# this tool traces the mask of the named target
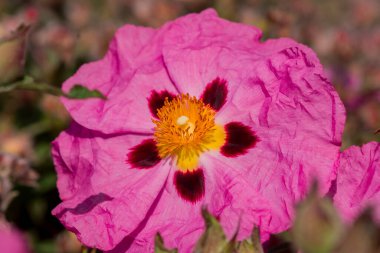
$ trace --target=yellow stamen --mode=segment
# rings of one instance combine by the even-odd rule
[[[166,99],[163,107],[159,109],[157,115],[159,119],[153,121],[156,125],[154,134],[159,154],[161,158],[173,158],[176,162],[178,168],[185,171],[191,171],[197,168],[200,154],[208,150],[214,149],[218,149],[223,145],[226,136],[223,127],[216,125],[214,121],[215,111],[208,105],[206,105],[200,100],[187,94],[183,94],[170,101]]]

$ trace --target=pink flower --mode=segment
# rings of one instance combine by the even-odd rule
[[[338,155],[345,116],[344,108],[335,90],[324,77],[322,67],[314,53],[308,48],[289,39],[279,39],[260,42],[261,32],[256,28],[219,19],[214,10],[207,10],[199,14],[191,14],[168,23],[158,30],[127,25],[117,32],[107,54],[102,60],[84,65],[76,74],[63,84],[65,92],[78,83],[101,91],[108,99],[62,100],[75,122],[53,142],[53,155],[58,176],[58,186],[63,202],[53,211],[54,215],[86,245],[114,252],[152,252],[153,235],[159,231],[168,247],[178,247],[181,252],[190,252],[205,227],[199,211],[203,205],[220,220],[229,237],[240,227],[238,239],[248,238],[254,225],[260,226],[263,236],[288,229],[291,223],[294,203],[304,196],[313,178],[318,178],[323,192],[327,192],[335,175],[333,164]]]
[[[380,144],[376,142],[371,142],[360,147],[354,146],[349,148],[342,153],[340,157],[337,173],[336,190],[334,198],[334,203],[343,216],[344,220],[351,221],[366,207],[371,206],[375,207],[375,217],[380,223]]]
[[[26,241],[24,237],[19,231],[12,227],[7,223],[0,221],[0,238],[1,252],[4,253],[26,253],[30,252]]]

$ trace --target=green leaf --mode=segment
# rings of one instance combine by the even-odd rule
[[[338,247],[333,251],[336,253],[349,253],[353,252],[368,253],[380,253],[380,245],[379,241],[380,235],[380,227],[375,220],[373,210],[372,208],[368,208],[363,211],[351,226],[351,227],[347,229],[344,236],[340,242]]]
[[[239,253],[264,253],[264,251],[260,242],[260,237],[259,228],[255,226],[252,232],[250,240],[245,240],[243,241],[239,244],[236,252]]]
[[[337,211],[332,204],[331,200],[320,198],[318,192],[318,187],[315,181],[311,191],[308,195],[297,207],[295,221],[292,230],[293,241],[303,253],[331,253],[344,232],[344,226]]]
[[[165,248],[163,240],[160,234],[157,234],[155,238],[155,251],[153,252],[158,253],[176,253],[179,252],[175,249],[170,250],[166,248]]]
[[[79,84],[77,84],[73,86],[67,95],[69,98],[76,99],[96,98],[106,99],[106,98],[102,93],[97,90],[90,90],[86,87]]]
[[[202,214],[206,224],[206,230],[197,243],[195,249],[195,253],[227,253],[231,252],[234,248],[234,242],[228,242],[225,235],[222,227],[215,217],[213,217],[206,209],[202,209]]]

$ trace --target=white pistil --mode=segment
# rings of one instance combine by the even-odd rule
[[[176,125],[183,126],[186,124],[187,124],[187,123],[189,119],[187,116],[183,115],[179,117],[178,116],[176,123],[178,124]]]

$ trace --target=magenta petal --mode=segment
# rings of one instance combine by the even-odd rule
[[[174,178],[174,184],[180,197],[187,201],[194,203],[200,200],[204,196],[205,192],[205,182],[203,170],[199,168],[195,170],[183,172],[184,171],[176,171]]]
[[[148,98],[148,102],[149,108],[153,116],[157,118],[157,112],[164,104],[166,98],[170,101],[176,96],[165,90],[158,92],[155,90],[154,89],[151,93],[150,97]]]
[[[201,96],[201,98],[204,103],[209,105],[216,111],[220,110],[222,107],[226,102],[228,91],[227,85],[227,81],[218,77],[208,84],[207,85]]]
[[[27,253],[31,252],[29,249],[26,238],[22,233],[15,228],[13,227],[9,224],[2,221],[0,221],[0,238],[1,252],[4,253]]]
[[[204,230],[205,225],[200,211],[202,207],[207,207],[210,212],[215,216],[221,218],[223,227],[230,239],[238,227],[239,221],[241,230],[239,234],[239,239],[248,238],[253,228],[254,224],[267,227],[270,212],[267,201],[260,196],[250,185],[238,169],[231,168],[210,159],[202,160],[203,173],[205,180],[205,189],[203,198],[194,203],[188,201],[184,201],[178,194],[176,185],[168,182],[158,205],[147,224],[144,231],[140,236],[145,237],[153,236],[156,227],[166,242],[167,247],[172,248],[177,247],[180,252],[192,252],[195,244],[199,239]],[[170,177],[174,177],[177,171],[172,170]]]
[[[182,93],[188,93],[197,97],[201,96],[207,84],[217,77],[228,81],[228,90],[231,94],[236,87],[240,85],[243,80],[248,65],[244,62],[247,55],[253,56],[250,51],[258,46],[261,35],[261,31],[255,27],[232,22],[219,18],[214,10],[206,10],[201,13],[201,15],[193,14],[178,19],[172,24],[168,25],[168,29],[165,35],[163,47],[163,56],[165,63],[168,68],[168,73],[178,89]]]
[[[258,46],[257,50],[262,49],[263,54],[260,60],[252,56],[250,62],[247,66],[251,66],[250,74],[236,89],[227,103],[217,115],[217,121],[226,124],[232,120],[250,127],[260,139],[252,149],[248,149],[246,154],[231,158],[223,156],[218,157],[221,162],[232,168],[242,169],[245,173],[245,177],[258,192],[271,203],[271,222],[265,226],[265,230],[275,233],[288,229],[292,224],[295,204],[301,200],[307,193],[314,179],[318,179],[322,194],[327,193],[336,175],[336,169],[334,165],[338,157],[345,118],[345,109],[338,95],[332,86],[323,75],[323,70],[314,53],[306,47],[286,39],[266,41]]]
[[[83,244],[105,250],[109,250],[115,247],[123,238],[137,229],[153,204],[159,197],[168,177],[169,169],[166,165],[157,166],[149,170],[132,170],[130,165],[125,163],[125,151],[142,142],[147,137],[134,135],[106,135],[86,129],[74,123],[71,127],[54,141],[52,153],[58,177],[57,184],[62,203],[53,210],[53,214],[58,218],[67,229],[75,233]]]
[[[158,164],[161,160],[159,156],[158,151],[156,144],[156,142],[152,139],[146,139],[139,144],[131,148],[131,151],[128,153],[126,162],[130,164],[133,168],[145,169],[153,167]]]
[[[110,251],[110,253],[126,252],[122,250],[128,248],[128,252],[151,252],[154,235],[157,231],[162,235],[168,248],[178,248],[180,252],[192,252],[196,243],[199,239],[204,230],[205,225],[200,211],[202,207],[207,207],[210,212],[215,216],[220,218],[224,229],[230,239],[238,227],[240,227],[239,240],[249,237],[254,225],[267,227],[270,222],[270,212],[267,200],[263,199],[250,185],[244,178],[240,170],[228,167],[218,162],[210,159],[207,159],[202,162],[211,166],[203,170],[205,181],[205,193],[203,198],[194,203],[188,201],[184,201],[178,194],[175,183],[168,182],[156,207],[152,212],[144,227],[134,240],[122,240],[124,245],[114,248],[120,251]],[[168,178],[172,178],[178,171],[172,170]],[[262,237],[264,241],[267,237],[267,231],[263,230]]]
[[[225,125],[226,139],[225,144],[221,148],[221,153],[228,157],[235,157],[239,155],[243,155],[247,153],[249,149],[255,146],[259,139],[251,129],[250,127],[243,124],[239,122],[231,122]]]
[[[85,127],[105,133],[151,133],[154,126],[146,99],[153,89],[160,90],[166,90],[171,93],[176,93],[176,90],[171,81],[167,73],[166,67],[161,56],[161,48],[158,46],[161,42],[161,37],[157,35],[157,31],[150,28],[145,28],[128,25],[121,28],[117,31],[106,55],[103,59],[83,65],[78,71],[63,84],[63,91],[68,92],[75,84],[80,84],[92,89],[96,89],[106,96],[106,100],[94,98],[78,100],[72,99],[62,98],[63,103],[74,120]]]
[[[353,146],[344,151],[340,156],[337,172],[336,191],[334,198],[334,203],[341,212],[345,220],[351,222],[366,206],[373,206],[375,209],[376,220],[380,223],[380,143],[374,142],[370,142],[361,147]]]

